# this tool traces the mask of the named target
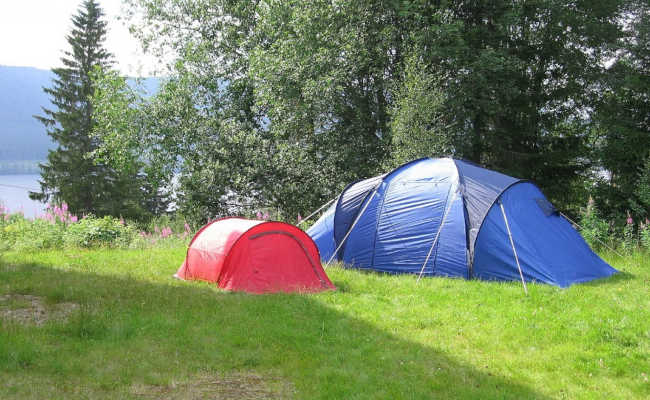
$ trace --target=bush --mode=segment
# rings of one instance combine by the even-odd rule
[[[128,247],[137,234],[137,230],[132,226],[127,226],[123,221],[109,216],[101,218],[88,217],[81,220],[77,223],[69,225],[64,235],[64,242],[67,247],[94,247],[99,246],[122,247]]]
[[[580,232],[590,246],[595,249],[600,249],[603,245],[609,241],[609,236],[610,232],[609,225],[607,222],[600,218],[598,211],[595,206],[594,201],[590,200],[586,208],[581,211],[580,225],[581,224]]]
[[[650,250],[650,222],[647,218],[644,223],[640,223],[639,230],[640,242],[643,247],[647,250]]]
[[[63,244],[62,236],[64,228],[61,224],[54,224],[44,220],[38,219],[33,221],[25,218],[20,214],[13,214],[3,222],[0,249],[5,250],[13,249],[17,250],[34,249],[43,249],[59,247]]]
[[[103,246],[121,248],[145,248],[155,246],[163,246],[174,247],[186,245],[196,231],[180,217],[173,217],[165,216],[154,219],[149,224],[138,227],[138,223],[132,223],[109,216],[99,218],[92,216],[85,216],[80,219],[76,216],[69,213],[65,203],[60,206],[49,205],[43,216],[33,220],[25,218],[21,213],[9,214],[7,210],[0,204],[0,251],[13,250],[46,249],[66,247],[75,247],[86,248]]]

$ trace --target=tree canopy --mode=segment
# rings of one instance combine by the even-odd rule
[[[514,176],[531,179],[562,209],[574,211],[584,204],[605,170],[613,176],[604,186],[620,188],[623,195],[632,193],[650,148],[647,126],[647,6],[631,0],[575,1],[507,1],[431,2],[418,0],[334,1],[142,0],[127,0],[132,14],[143,15],[136,30],[146,48],[177,56],[169,66],[170,78],[155,99],[132,101],[146,123],[124,129],[118,136],[105,135],[104,148],[110,150],[111,141],[147,150],[146,164],[178,176],[178,205],[183,212],[203,220],[228,211],[231,204],[278,210],[287,217],[306,212],[331,199],[349,181],[374,175],[414,158],[426,156],[452,156],[467,159]],[[635,205],[609,202],[611,212],[635,206],[639,215],[649,211],[638,199]],[[635,147],[633,160],[615,158],[628,147]],[[104,155],[119,159],[117,147]]]
[[[94,161],[88,155],[98,148],[99,142],[90,135],[96,121],[94,107],[91,101],[95,88],[91,73],[96,69],[109,69],[112,64],[112,55],[103,47],[108,25],[103,19],[104,13],[95,0],[85,0],[72,18],[72,31],[66,38],[70,48],[61,60],[64,66],[53,70],[55,77],[52,87],[43,89],[51,98],[53,109],[43,109],[44,115],[35,117],[46,126],[48,135],[55,141],[57,148],[49,152],[47,162],[41,165],[41,192],[29,194],[40,201],[66,202],[73,214],[122,215],[126,217],[138,217],[142,212],[140,190],[138,177]]]

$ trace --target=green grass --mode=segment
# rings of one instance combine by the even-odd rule
[[[176,281],[170,278],[184,257],[184,248],[143,250],[74,250],[4,254],[0,259],[0,294],[27,294],[43,297],[48,304],[68,302],[81,305],[67,320],[53,320],[39,327],[0,320],[0,399],[57,398],[73,399],[166,398],[140,396],[133,387],[172,387],[179,382],[189,382],[205,374],[251,373],[274,377],[292,386],[293,397],[300,399],[563,398],[649,399],[650,395],[650,255],[640,253],[624,259],[605,254],[606,259],[624,273],[611,278],[565,289],[535,284],[529,285],[529,296],[524,296],[521,285],[435,278],[417,282],[414,276],[386,276],[330,267],[328,273],[339,290],[315,295],[252,295],[222,292],[207,284]]]

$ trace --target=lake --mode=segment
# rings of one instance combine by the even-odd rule
[[[12,212],[22,211],[26,217],[33,218],[44,213],[45,204],[31,200],[28,196],[28,191],[39,191],[40,186],[38,182],[40,178],[40,174],[25,174],[21,175],[0,175],[0,202]]]

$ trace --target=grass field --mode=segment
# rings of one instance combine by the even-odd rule
[[[207,284],[176,281],[170,278],[184,257],[184,249],[61,251],[34,253],[6,253],[0,256],[0,359],[0,399],[220,399],[233,398],[359,399],[502,398],[617,399],[650,398],[650,255],[640,253],[623,259],[605,254],[606,259],[624,273],[609,279],[564,289],[532,284],[526,297],[520,285],[434,278],[417,282],[413,276],[384,276],[331,267],[327,272],[339,290],[315,295],[251,295],[222,292]],[[35,310],[37,324],[14,317],[22,310]]]

